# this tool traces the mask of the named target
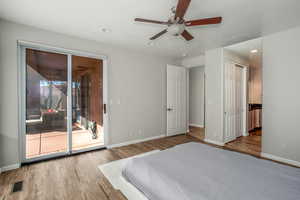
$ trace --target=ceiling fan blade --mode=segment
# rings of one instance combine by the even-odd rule
[[[194,37],[186,30],[184,30],[181,35],[185,38],[185,40],[189,41],[193,39]]]
[[[222,22],[222,17],[216,17],[212,18],[208,18],[195,20],[187,21],[185,23],[186,26],[192,26],[205,25],[214,24],[218,24]]]
[[[175,15],[175,19],[180,18],[178,19],[182,19],[184,16],[188,8],[191,1],[192,0],[178,0],[178,2]]]
[[[164,34],[167,33],[167,29],[166,29],[162,31],[150,38],[150,40],[154,40],[158,38]]]
[[[140,22],[150,23],[161,24],[167,25],[168,23],[169,22],[165,22],[153,20],[139,18],[135,18],[135,21]]]

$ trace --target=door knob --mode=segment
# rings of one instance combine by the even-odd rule
[[[167,108],[167,111],[172,111],[174,109],[171,108]]]

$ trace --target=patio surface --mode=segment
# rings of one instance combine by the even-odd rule
[[[26,158],[32,158],[53,153],[62,152],[68,151],[67,150],[68,143],[67,138],[67,133],[62,131],[56,131],[52,132],[46,132],[39,134],[26,134]],[[73,150],[78,150],[91,147],[99,146],[104,144],[102,133],[98,134],[97,139],[92,139],[92,134],[87,130],[76,130],[72,132],[72,136]]]

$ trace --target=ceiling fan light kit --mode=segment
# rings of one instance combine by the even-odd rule
[[[170,25],[167,29],[167,31],[170,35],[177,36],[181,35],[185,29],[185,28],[184,24],[174,24]]]
[[[162,31],[150,38],[150,40],[154,40],[160,37],[166,33],[170,35],[177,36],[182,36],[186,41],[190,41],[194,38],[186,29],[187,27],[196,26],[215,24],[218,24],[222,22],[222,17],[218,17],[201,19],[186,21],[185,22],[184,17],[188,8],[190,4],[191,0],[178,0],[178,3],[176,8],[176,10],[174,6],[171,10],[173,14],[170,19],[166,22],[154,20],[145,19],[141,18],[135,18],[135,21],[138,22],[151,23],[163,25],[167,25],[168,27]]]

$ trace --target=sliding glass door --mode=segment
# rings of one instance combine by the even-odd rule
[[[67,131],[67,91],[68,87],[67,64],[67,55],[30,49],[26,49],[26,131],[26,158],[32,158],[59,152],[66,152],[68,148]]]
[[[103,123],[103,115],[98,113],[103,113],[103,65],[101,60],[86,57],[76,56],[72,56],[72,150],[80,150],[88,148],[92,148],[104,144]]]
[[[39,48],[32,48],[21,45],[21,71],[20,75],[21,101],[21,129],[23,133],[22,152],[23,150],[23,162],[39,160],[99,148],[104,147],[104,119],[105,115],[103,93],[103,60],[100,59],[74,55],[69,52],[62,52]]]

